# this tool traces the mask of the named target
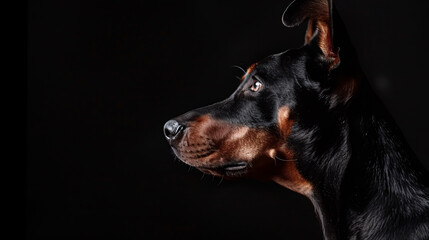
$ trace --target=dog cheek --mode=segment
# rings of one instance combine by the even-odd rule
[[[230,133],[224,140],[223,143],[220,147],[220,151],[225,159],[238,160],[251,161],[258,152],[258,148],[252,145],[252,141],[248,138],[252,138],[251,130],[247,127],[242,127],[232,130]]]
[[[230,158],[235,159],[243,160],[251,162],[263,157],[269,149],[276,145],[276,140],[269,134],[261,130],[249,129],[243,136],[238,139],[234,139],[234,141],[227,141],[227,147],[229,148]]]

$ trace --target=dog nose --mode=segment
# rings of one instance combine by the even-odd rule
[[[184,128],[183,126],[179,124],[180,123],[175,120],[170,120],[166,122],[164,126],[164,134],[168,141],[169,140],[174,139]]]

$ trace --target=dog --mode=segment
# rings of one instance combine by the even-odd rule
[[[205,173],[230,179],[243,177],[275,182],[309,198],[314,205],[325,239],[407,239],[420,240],[429,239],[429,175],[406,142],[398,127],[370,86],[360,67],[344,26],[330,0],[296,0],[289,5],[283,15],[283,24],[291,28],[307,21],[307,28],[304,46],[269,56],[250,66],[245,73],[239,86],[231,96],[220,102],[188,112],[165,123],[164,134],[174,153],[181,161]]]

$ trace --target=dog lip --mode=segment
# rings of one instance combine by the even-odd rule
[[[235,171],[242,170],[246,168],[247,168],[248,164],[245,162],[238,162],[229,164],[223,166],[224,169],[228,171]]]
[[[210,170],[221,171],[239,171],[244,170],[248,167],[248,163],[244,161],[239,161],[235,162],[232,162],[224,164],[217,166],[211,166],[199,167],[201,168]]]

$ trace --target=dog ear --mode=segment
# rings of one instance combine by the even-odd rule
[[[328,64],[330,69],[334,68],[338,65],[340,61],[338,53],[338,49],[335,48],[333,44],[332,13],[331,9],[332,5],[331,0],[294,0],[287,8],[283,14],[282,19],[284,25],[288,27],[293,27],[298,25],[307,20],[308,20],[307,30],[305,36],[305,44],[308,44],[312,46],[318,46],[322,52]]]

